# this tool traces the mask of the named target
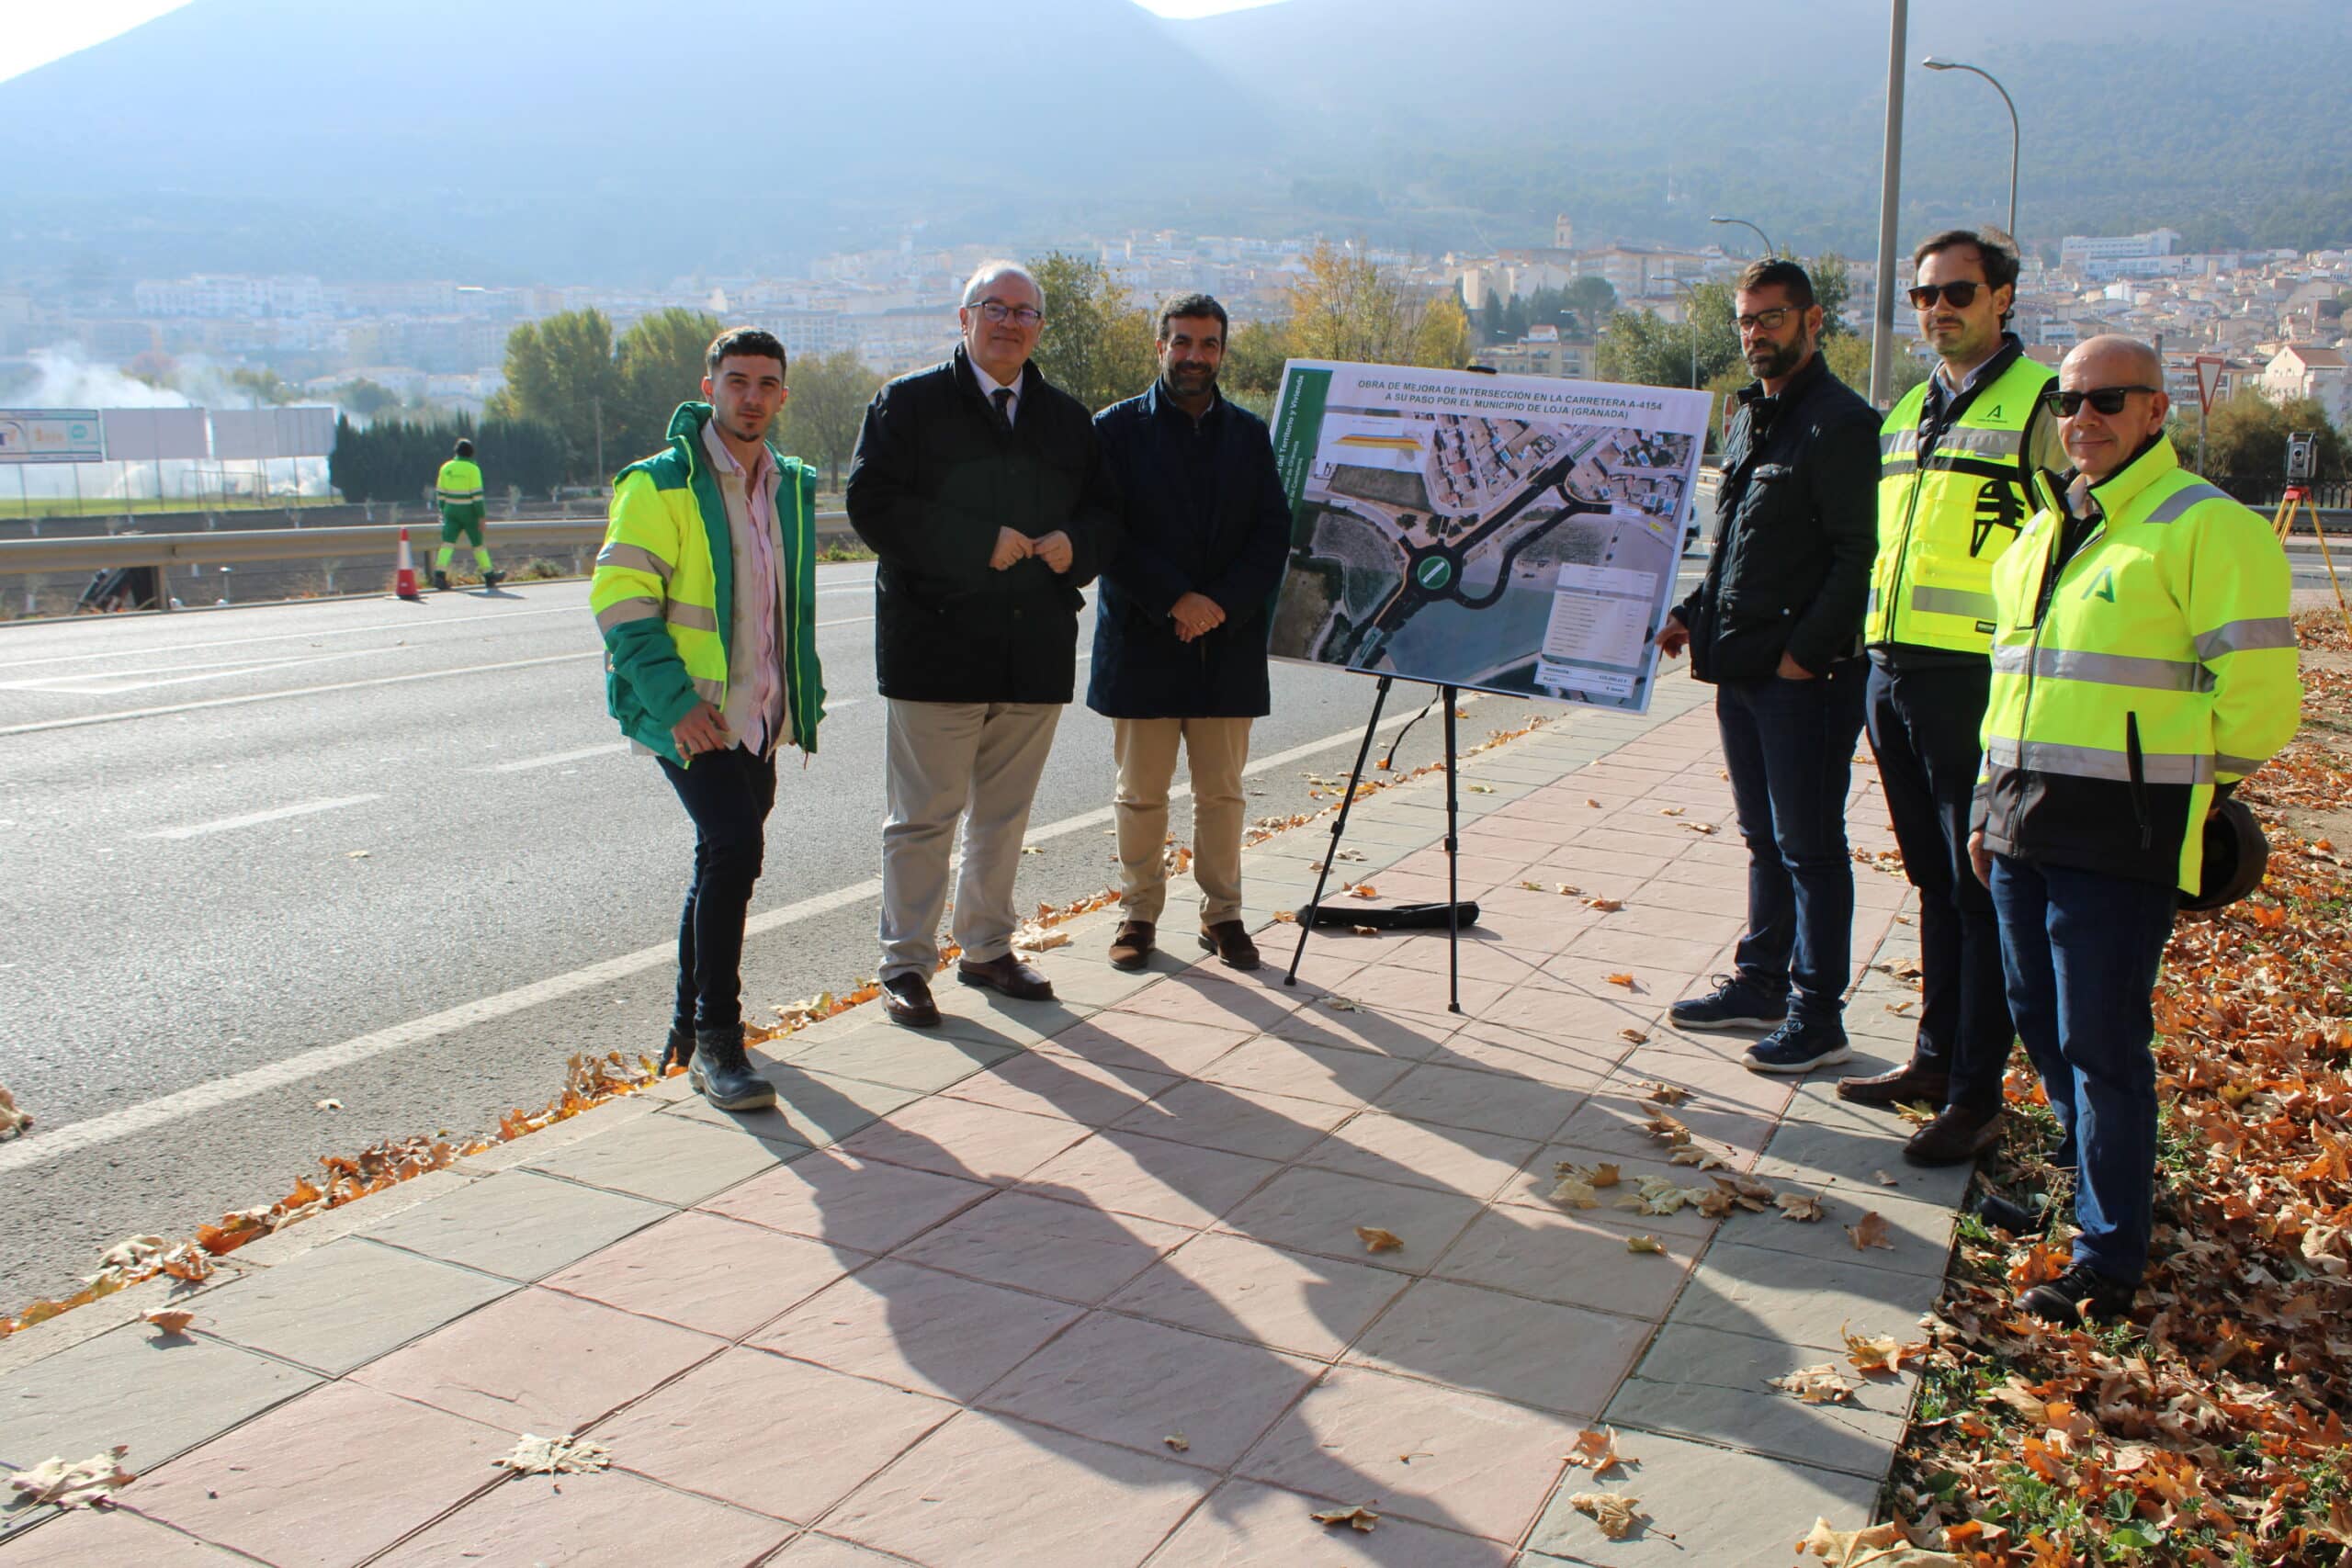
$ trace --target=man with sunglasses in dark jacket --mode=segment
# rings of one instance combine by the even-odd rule
[[[1770,1031],[1745,1056],[1752,1071],[1796,1075],[1850,1056],[1841,1016],[1849,981],[1854,897],[1844,817],[1852,753],[1863,722],[1862,614],[1874,547],[1878,418],[1868,403],[1831,374],[1818,349],[1824,318],[1806,271],[1791,260],[1755,262],[1738,278],[1735,299],[1743,353],[1759,379],[1743,389],[1724,450],[1715,545],[1702,586],[1671,613],[1656,641],[1668,657],[1690,648],[1695,677],[1717,685],[1716,714],[1739,825],[1749,852],[1747,927],[1736,950],[1736,971],[1708,994],[1675,1003],[1669,1016],[1679,1029]]]

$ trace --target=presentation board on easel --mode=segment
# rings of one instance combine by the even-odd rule
[[[1645,713],[1657,669],[1653,637],[1670,604],[1692,516],[1697,474],[1713,401],[1709,392],[1517,376],[1299,360],[1287,364],[1272,423],[1277,459],[1293,509],[1292,550],[1270,637],[1274,658],[1433,684]]]

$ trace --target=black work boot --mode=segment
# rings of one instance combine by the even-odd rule
[[[773,1107],[777,1098],[774,1087],[755,1074],[749,1064],[740,1025],[727,1030],[696,1030],[695,1053],[687,1072],[692,1084],[714,1108],[731,1111]]]
[[[673,1025],[669,1032],[660,1064],[662,1070],[665,1072],[673,1065],[683,1067],[689,1066],[695,1055],[695,1035],[691,1029],[683,1029]]]
[[[436,591],[448,591],[450,584],[446,571],[437,569],[432,571],[432,581]]]

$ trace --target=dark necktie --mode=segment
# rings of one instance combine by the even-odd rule
[[[999,429],[1009,432],[1012,428],[1008,412],[1015,393],[1009,388],[1000,388],[990,393],[996,420]]]

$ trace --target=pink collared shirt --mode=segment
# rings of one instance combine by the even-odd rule
[[[748,473],[721,439],[713,422],[704,426],[703,438],[728,515],[734,572],[727,695],[721,716],[739,742],[756,754],[764,753],[786,730],[788,699],[783,676],[783,602],[780,580],[775,501],[778,468],[763,446]]]

